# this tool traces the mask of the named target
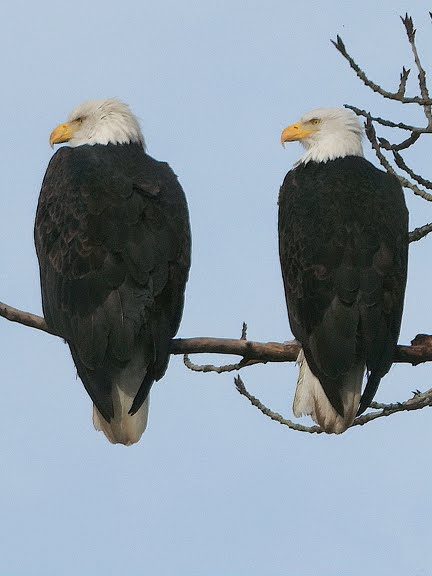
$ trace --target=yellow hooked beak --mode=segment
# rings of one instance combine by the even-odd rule
[[[315,131],[309,127],[306,127],[303,123],[299,122],[288,127],[284,129],[281,135],[281,142],[283,146],[287,142],[298,141],[303,139],[307,137]]]
[[[53,130],[50,136],[50,146],[52,147],[56,144],[67,142],[72,138],[78,126],[74,121],[70,123],[65,123],[58,126]]]

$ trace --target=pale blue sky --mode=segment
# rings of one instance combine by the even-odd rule
[[[292,432],[266,419],[236,393],[231,375],[197,375],[184,369],[180,357],[173,358],[165,378],[152,391],[149,427],[138,447],[113,446],[92,429],[90,401],[76,375],[66,345],[52,336],[0,321],[1,380],[0,576],[140,575],[169,576],[218,576],[295,575],[334,576],[429,574],[431,562],[431,411],[403,414],[349,431],[341,437],[314,437]],[[370,74],[390,88],[396,87],[402,64],[412,65],[399,16],[408,9],[415,18],[422,51],[431,70],[430,4],[421,1],[343,2],[236,1],[195,2],[73,1],[4,4],[0,26],[2,136],[0,140],[2,207],[0,214],[0,300],[36,312],[41,311],[37,266],[32,237],[34,215],[42,177],[52,152],[48,144],[49,133],[81,100],[115,96],[125,99],[140,118],[150,154],[172,165],[188,196],[193,234],[193,262],[180,336],[239,336],[243,319],[248,322],[250,339],[283,341],[290,338],[277,255],[277,193],[283,177],[302,152],[296,143],[283,150],[279,142],[280,130],[313,107],[350,103],[404,120],[422,119],[416,109],[385,103],[362,86],[329,42],[338,32]],[[431,332],[432,317],[427,296],[432,279],[430,265],[431,238],[411,247],[408,291],[401,340],[407,342],[418,332]],[[294,364],[247,368],[242,375],[251,391],[274,409],[289,416],[296,377]],[[390,402],[407,398],[412,389],[430,387],[431,367],[395,367],[382,383],[377,399]],[[432,219],[429,205],[407,194],[413,227]],[[430,144],[409,154],[416,170],[430,176]]]

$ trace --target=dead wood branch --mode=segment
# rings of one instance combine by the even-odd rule
[[[417,195],[430,202],[432,201],[432,194],[420,188],[415,184],[396,172],[382,151],[381,147],[376,136],[376,132],[371,119],[369,117],[365,124],[365,133],[379,161],[388,173],[398,178],[402,186],[410,189]]]
[[[402,79],[396,92],[391,92],[383,88],[368,78],[366,74],[349,54],[340,36],[338,34],[336,41],[332,40],[331,41],[334,46],[347,61],[356,74],[364,84],[375,92],[387,99],[398,101],[405,104],[432,105],[432,100],[428,97],[426,98],[417,96],[413,97],[406,97],[405,94],[406,79],[403,84]]]
[[[374,410],[356,418],[350,427],[362,426],[379,418],[390,416],[398,412],[418,410],[432,406],[432,388],[423,393],[416,391],[414,397],[402,402],[389,404],[375,403],[370,404]],[[325,432],[318,426],[305,426],[294,422],[271,410],[247,390],[243,381],[239,375],[234,380],[236,387],[240,394],[246,397],[250,402],[254,406],[270,419],[279,423],[293,430],[303,432],[314,434],[320,434]]]
[[[202,353],[223,354],[239,356],[245,360],[237,364],[241,367],[258,363],[277,362],[292,362],[296,360],[300,349],[299,344],[295,341],[285,343],[271,342],[264,343],[247,340],[243,338],[237,339],[201,337],[193,338],[178,338],[172,340],[171,353],[184,355]],[[416,364],[432,361],[432,336],[420,334],[412,341],[411,346],[399,345],[395,353],[395,362]],[[15,322],[61,337],[62,336],[49,329],[45,321],[42,317],[14,308],[0,301],[0,316],[10,321]],[[209,369],[203,370],[198,369],[198,371],[218,371]]]
[[[429,223],[415,229],[409,233],[409,241],[412,242],[417,241],[428,235],[432,230],[432,223]]]
[[[347,48],[341,38],[337,35],[337,40],[332,42],[341,55],[345,58],[358,77],[366,86],[386,99],[398,101],[403,104],[416,104],[421,106],[427,122],[425,126],[416,126],[401,122],[397,122],[373,115],[366,110],[350,105],[345,105],[357,115],[366,119],[366,135],[380,163],[387,172],[398,178],[402,186],[411,190],[418,196],[429,202],[432,201],[432,195],[425,190],[432,190],[432,182],[418,174],[406,164],[399,152],[407,149],[414,145],[423,134],[432,134],[432,102],[427,84],[427,75],[420,58],[416,43],[416,31],[412,18],[406,13],[401,18],[412,54],[414,62],[418,72],[418,80],[419,96],[411,97],[405,97],[410,70],[403,66],[399,79],[398,91],[394,92],[386,90],[378,84],[370,80],[367,75],[348,52]],[[392,143],[385,138],[376,136],[374,123],[381,126],[409,131],[410,135],[398,143]],[[432,231],[428,224],[410,232],[410,241],[419,240]],[[384,152],[391,152],[396,166],[408,175],[410,180],[397,172],[390,161],[386,156]]]

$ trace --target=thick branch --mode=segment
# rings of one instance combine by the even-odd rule
[[[273,342],[264,343],[232,339],[204,337],[200,338],[178,339],[172,340],[171,354],[211,353],[216,354],[228,354],[241,356],[247,360],[257,360],[263,363],[268,362],[291,362],[296,361],[300,348],[299,344],[291,342],[285,344]],[[425,362],[432,361],[432,336],[422,334],[417,336],[412,342],[411,346],[405,345],[397,345],[394,361],[400,363],[407,363],[415,365]]]
[[[300,349],[299,344],[294,341],[286,343],[269,342],[265,343],[250,341],[242,338],[238,339],[202,337],[179,339],[172,339],[171,354],[179,354],[206,353],[236,355],[245,359],[243,365],[252,365],[251,361],[264,363],[269,362],[291,362],[296,360]],[[421,334],[412,341],[411,346],[399,345],[395,353],[395,362],[416,364],[432,361],[432,336]],[[42,317],[16,309],[0,301],[0,315],[6,319],[15,322],[61,337],[62,336],[49,329],[45,321]]]
[[[6,304],[0,301],[0,316],[1,316],[10,321],[22,324],[26,326],[41,330],[54,335],[59,336],[59,334],[57,334],[48,327],[44,318],[33,314],[28,312],[22,311]]]
[[[294,342],[284,344],[275,342],[262,343],[240,339],[217,338],[205,337],[197,337],[199,338],[177,339],[172,340],[171,353],[175,354],[206,353],[236,355],[251,360],[257,360],[262,363],[269,362],[284,362],[296,360],[300,350],[299,344]]]

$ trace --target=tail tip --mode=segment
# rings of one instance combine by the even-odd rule
[[[114,415],[110,422],[107,422],[94,405],[93,408],[93,423],[96,430],[101,431],[112,444],[120,444],[128,446],[138,443],[147,426],[148,418],[149,398],[148,396],[138,411],[133,415],[125,414],[118,416]]]
[[[302,349],[297,359],[300,369],[293,406],[293,413],[297,418],[308,414],[327,434],[340,434],[346,431],[352,424],[356,416],[360,402],[361,390],[364,372],[364,365],[355,366],[341,386],[341,401],[343,408],[343,415],[337,411],[328,398],[319,380],[311,371],[305,358]]]

